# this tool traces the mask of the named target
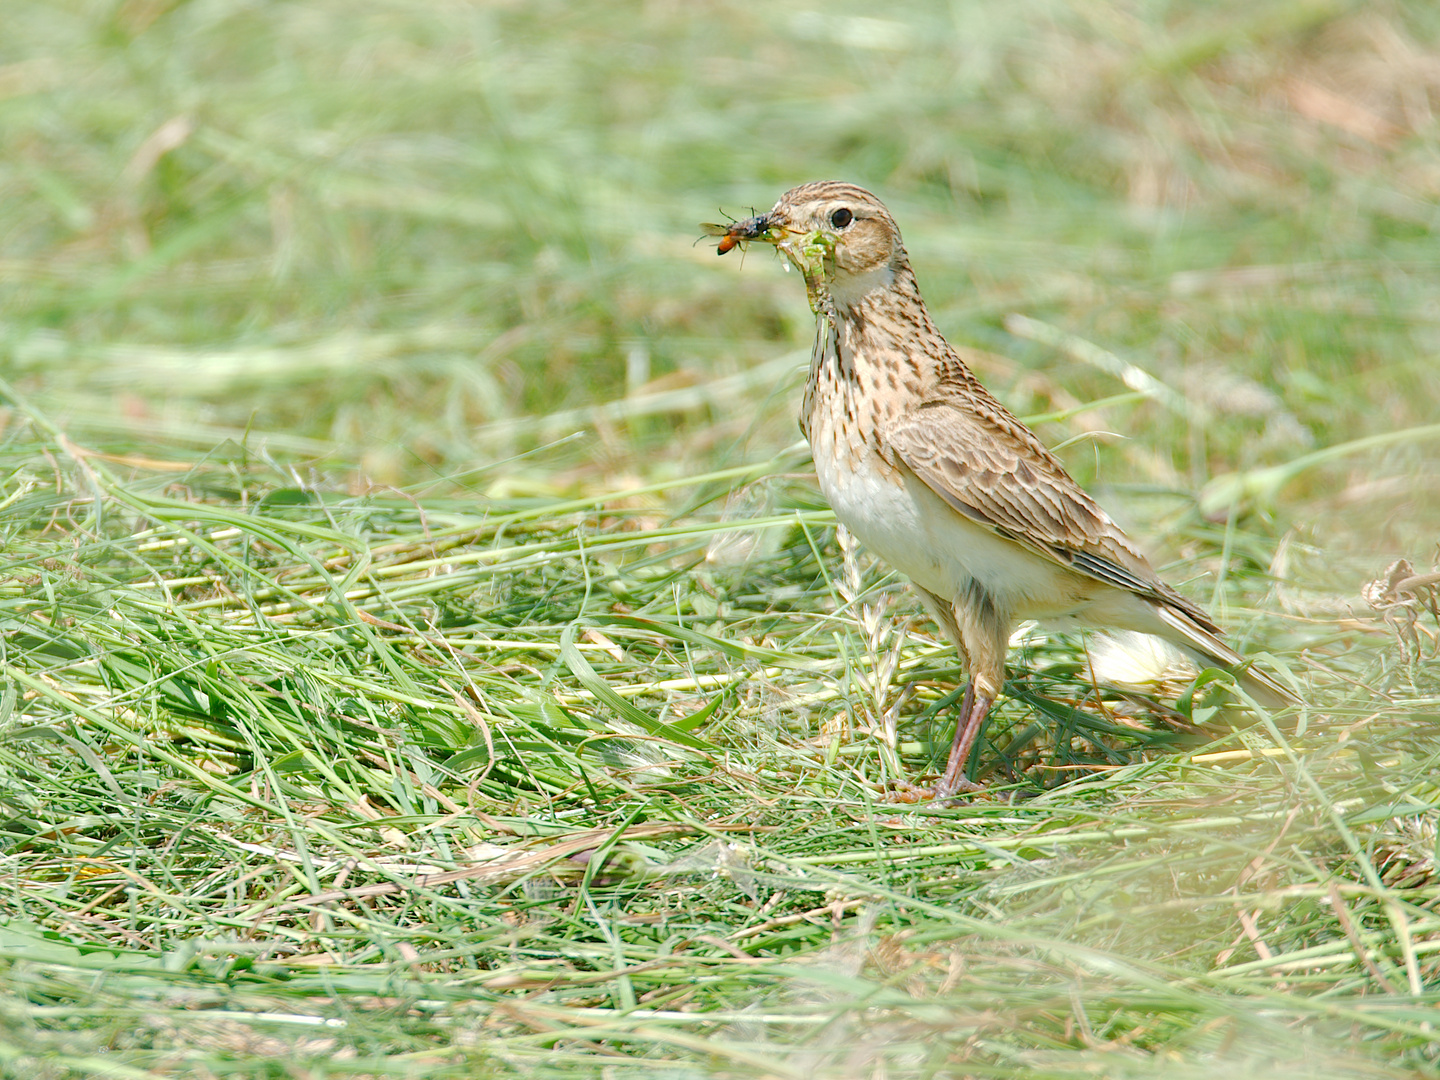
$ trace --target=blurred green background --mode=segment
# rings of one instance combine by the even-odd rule
[[[1050,442],[1087,434],[1070,459],[1081,478],[1196,492],[1212,475],[1290,460],[1312,449],[1437,419],[1436,95],[1440,90],[1440,7],[1422,2],[1067,3],[1039,0],[775,8],[765,4],[123,2],[4,5],[0,45],[0,365],[87,446],[115,453],[209,450],[235,439],[348,484],[494,483],[498,474],[549,484],[763,458],[794,439],[793,408],[811,325],[801,288],[767,252],[717,260],[696,224],[767,205],[796,182],[836,176],[872,187],[897,214],[937,321],[952,339],[996,354],[980,373],[1017,412],[1043,412],[1125,391],[1120,379],[1006,324],[1019,313],[1137,364],[1189,403],[1128,402],[1044,433]],[[1307,475],[1311,492],[1387,519],[1413,500],[1433,502],[1433,445],[1392,446],[1381,472],[1410,478],[1376,491],[1374,455]],[[585,435],[513,463],[510,457],[580,430]],[[617,402],[595,417],[562,411]]]

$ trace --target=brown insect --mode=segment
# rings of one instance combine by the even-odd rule
[[[738,221],[732,219],[726,224],[703,223],[701,227],[706,237],[720,237],[717,247],[717,255],[723,255],[742,243],[764,238],[770,227],[766,215],[762,214]]]

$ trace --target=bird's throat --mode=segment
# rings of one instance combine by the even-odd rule
[[[833,273],[825,286],[829,300],[839,312],[855,310],[874,302],[877,293],[882,294],[892,289],[895,283],[895,271],[891,266],[886,265],[861,273]]]

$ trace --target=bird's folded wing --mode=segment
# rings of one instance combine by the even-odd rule
[[[995,414],[942,400],[928,402],[901,415],[881,431],[881,438],[925,485],[961,514],[1040,555],[1103,582],[1188,609],[1194,608],[1159,580],[1146,561],[1104,511],[1098,507],[1022,424],[995,406]]]

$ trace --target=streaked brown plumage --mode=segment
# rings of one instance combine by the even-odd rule
[[[975,788],[965,777],[966,762],[985,717],[1003,685],[1005,657],[1013,624],[1024,619],[1145,632],[1165,637],[1209,665],[1234,669],[1244,690],[1268,708],[1290,703],[1293,695],[1222,641],[1219,629],[1204,611],[1164,583],[1110,517],[1085,493],[1031,431],[985,390],[929,318],[893,217],[873,194],[850,183],[820,182],[793,188],[766,213],[732,224],[722,233],[721,253],[752,240],[775,244],[804,275],[818,330],[800,420],[813,452],[817,477],[838,518],[871,550],[911,578],[932,615],[968,662],[970,680],[945,771],[935,791],[940,797]]]

